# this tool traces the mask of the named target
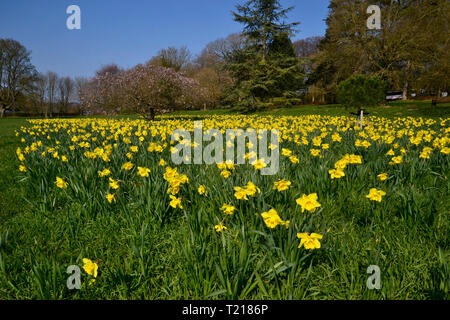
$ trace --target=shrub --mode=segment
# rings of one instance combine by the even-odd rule
[[[360,108],[376,106],[382,104],[385,100],[386,83],[380,77],[371,77],[363,75],[358,75],[349,78],[339,83],[338,90],[337,101],[346,108],[351,107],[356,107]]]

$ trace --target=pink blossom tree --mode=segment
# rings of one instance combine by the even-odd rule
[[[167,112],[179,109],[184,109],[201,105],[206,97],[205,91],[196,80],[186,77],[182,72],[177,72],[172,69],[159,66],[149,65],[138,65],[131,69],[115,74],[107,73],[103,75],[97,75],[82,95],[83,97],[82,102],[86,105],[87,109],[92,109],[99,108],[112,113],[117,113],[121,111],[130,111],[141,115],[148,120],[154,120],[156,114]]]

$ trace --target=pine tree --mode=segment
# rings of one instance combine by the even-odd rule
[[[250,42],[247,47],[235,51],[232,57],[226,66],[235,81],[228,94],[225,102],[235,105],[239,110],[252,111],[261,106],[268,106],[275,98],[294,98],[298,89],[302,86],[304,77],[301,60],[296,57],[292,43],[289,37],[294,31],[293,27],[299,24],[298,22],[290,23],[285,23],[283,19],[287,18],[287,14],[292,8],[283,9],[278,0],[249,0],[243,5],[237,5],[239,14],[234,12],[235,20],[244,24],[243,32]]]
[[[287,13],[293,9],[294,7],[283,9],[279,1],[280,0],[249,0],[243,5],[237,5],[237,9],[238,13],[233,12],[234,20],[245,25],[244,28],[244,34],[248,36],[253,41],[255,45],[260,51],[262,58],[265,59],[269,45],[279,34],[284,33],[291,35],[294,31],[294,27],[300,22],[286,23],[284,21],[287,17]]]

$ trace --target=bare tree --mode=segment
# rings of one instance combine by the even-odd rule
[[[60,112],[67,113],[69,105],[69,101],[74,91],[74,84],[73,80],[69,77],[65,77],[60,79],[58,83],[58,87],[60,95]]]
[[[50,71],[46,73],[47,81],[47,97],[49,108],[50,117],[52,117],[53,116],[54,106],[56,100],[56,96],[57,84],[59,80],[58,75],[55,73]]]
[[[36,75],[35,67],[30,63],[30,56],[31,52],[18,42],[11,39],[0,39],[0,118],[3,117],[5,111],[14,107],[18,97],[32,85]]]
[[[123,72],[116,74],[106,72],[104,73],[97,73],[95,77],[92,79],[80,90],[79,95],[81,107],[83,111],[86,111],[92,114],[114,114],[120,112],[124,104],[123,92],[123,88],[121,85],[121,81]]]
[[[37,111],[45,113],[44,114],[46,119],[47,117],[48,119],[48,105],[46,102],[46,95],[48,84],[48,79],[45,75],[40,73],[37,77],[35,82],[35,86],[36,104]]]
[[[315,36],[313,37],[309,37],[305,39],[298,40],[294,42],[293,43],[294,50],[296,54],[299,58],[304,58],[309,57],[319,51],[319,47],[320,43],[323,39],[323,37],[319,36]]]
[[[110,74],[115,75],[120,73],[123,71],[118,65],[114,63],[109,63],[111,64],[104,65],[98,70],[96,72],[96,76],[102,76],[109,73]]]
[[[184,46],[180,48],[170,47],[166,49],[163,49],[158,52],[157,56],[153,57],[147,64],[153,65],[162,66],[162,67],[171,68],[178,72],[178,71],[182,70],[188,66],[191,60],[191,54],[187,48]]]
[[[89,84],[89,79],[85,77],[76,77],[74,81],[75,92],[75,96],[78,101],[81,102],[81,96],[83,91]]]
[[[210,67],[216,67],[221,65],[230,60],[234,53],[245,48],[249,45],[249,40],[245,35],[238,33],[234,33],[224,38],[220,38],[210,43],[205,47],[197,58],[196,62],[201,68]]]

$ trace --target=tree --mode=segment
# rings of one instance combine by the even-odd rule
[[[60,99],[60,113],[66,113],[68,112],[69,102],[70,98],[71,98],[74,91],[74,84],[73,80],[69,77],[63,77],[65,78],[60,78],[58,83],[58,87],[60,95],[59,97]]]
[[[214,107],[218,101],[222,98],[226,90],[232,83],[232,79],[227,73],[220,71],[220,69],[209,67],[204,67],[199,71],[195,74],[194,78],[198,81],[200,86],[204,89],[205,98],[204,105],[204,110],[208,106]]]
[[[2,118],[6,110],[9,110],[14,107],[20,95],[23,95],[26,90],[30,90],[36,77],[36,72],[35,68],[30,61],[30,56],[31,52],[18,42],[11,39],[0,39],[0,118]]]
[[[450,32],[450,2],[443,0],[427,0],[422,3],[420,7],[413,7],[408,13],[412,20],[415,21],[416,29],[421,31],[416,33],[410,49],[415,64],[411,67],[414,77],[411,77],[412,83],[416,88],[422,88],[435,93],[435,99],[439,99],[442,91],[450,91],[450,81],[449,77],[450,71],[450,39],[448,36]]]
[[[293,7],[283,9],[279,1],[280,0],[247,0],[245,4],[236,6],[238,12],[232,12],[235,21],[244,24],[244,31],[243,33],[251,39],[260,52],[262,59],[265,59],[268,49],[268,47],[275,37],[281,33],[286,33],[290,36],[293,32],[293,28],[300,23],[299,22],[285,23],[283,19],[287,18],[287,13],[293,9]]]
[[[293,45],[295,53],[299,58],[306,58],[311,56],[319,52],[319,47],[320,43],[323,39],[323,37],[319,36],[315,36],[313,37],[309,37],[305,39],[301,39],[294,42]]]
[[[386,80],[390,89],[395,90],[403,90],[403,98],[407,99],[408,91],[413,88],[420,89],[427,86],[438,92],[440,86],[448,88],[448,44],[450,3],[446,0],[381,0],[374,2],[363,0],[331,0],[329,7],[330,11],[327,21],[327,29],[325,38],[320,45],[320,51],[313,59],[314,71],[310,78],[311,83],[325,90],[328,96],[332,98],[337,94],[337,84],[351,76],[361,74],[378,76]],[[367,15],[367,7],[372,4],[376,4],[380,6],[382,14],[382,24],[380,30],[368,30],[366,24]]]
[[[166,49],[162,49],[158,52],[157,56],[151,59],[148,63],[152,65],[160,66],[173,69],[178,72],[182,70],[187,67],[191,60],[191,55],[187,47],[184,46],[180,48],[170,47]]]
[[[224,101],[243,111],[251,111],[257,108],[271,106],[276,99],[289,103],[287,99],[296,98],[296,92],[303,84],[303,70],[301,61],[296,56],[289,36],[294,33],[294,28],[299,22],[285,23],[283,19],[287,18],[287,14],[293,7],[283,9],[278,0],[249,0],[243,5],[237,5],[237,13],[233,12],[234,20],[244,24],[243,34],[247,40],[246,45],[233,51],[227,58],[225,67],[234,80],[233,86],[228,91]]]
[[[196,64],[201,68],[222,68],[225,63],[230,62],[235,52],[243,50],[249,46],[249,42],[248,38],[244,34],[238,33],[234,33],[224,38],[220,38],[207,44],[195,61]]]
[[[199,103],[204,96],[203,92],[196,80],[186,77],[181,73],[170,68],[148,65],[137,65],[137,66],[125,72],[119,81],[124,95],[125,107],[141,115],[148,120],[154,120],[157,113],[161,113],[178,109],[185,109]]]
[[[359,109],[367,107],[373,107],[382,104],[385,100],[386,83],[380,77],[371,77],[362,75],[358,75],[349,78],[346,80],[341,82],[338,87],[338,97],[337,95],[338,102],[346,108],[351,107],[358,107]]]
[[[118,65],[114,63],[109,63],[111,64],[104,65],[98,70],[97,70],[95,74],[97,77],[102,76],[107,74],[111,74],[115,75],[120,73],[123,71]]]
[[[43,112],[46,118],[48,118],[48,105],[46,102],[46,94],[48,85],[47,78],[44,74],[38,74],[35,81],[35,98],[37,110],[35,110],[39,112]]]
[[[74,89],[76,97],[79,103],[81,101],[81,97],[83,90],[85,90],[89,84],[89,79],[85,77],[76,77],[74,80]]]
[[[278,0],[249,0],[243,5],[236,6],[239,13],[233,13],[235,20],[244,24],[243,34],[248,38],[247,45],[232,52],[229,56],[225,65],[234,81],[233,85],[228,91],[225,102],[242,111],[252,111],[258,108],[272,106],[275,101],[289,105],[294,99],[298,99],[297,91],[303,86],[304,74],[303,63],[296,57],[290,37],[294,32],[294,28],[299,22],[285,23],[283,19],[287,18],[287,14],[293,7],[283,9]]]
[[[88,112],[94,114],[114,114],[120,111],[123,99],[122,90],[119,81],[122,75],[125,71],[112,62],[111,64],[105,65],[96,71],[94,78],[90,79],[87,83],[82,83],[82,87],[78,86],[78,95],[81,107],[84,112]]]
[[[47,81],[47,92],[48,106],[50,117],[52,117],[53,116],[54,108],[56,97],[57,84],[59,80],[58,75],[54,72],[49,71],[46,75]]]
[[[103,75],[96,76],[82,92],[80,100],[84,108],[93,112],[101,112],[111,113],[130,112],[137,113],[149,120],[154,120],[156,114],[177,109],[183,109],[203,104],[205,97],[205,93],[196,80],[187,77],[183,74],[170,68],[160,67],[162,66],[146,65],[138,65],[131,69],[123,71],[118,74],[113,74],[107,73]]]
[[[120,83],[121,77],[124,71],[116,74],[107,72],[104,73],[100,72],[83,87],[79,93],[80,104],[83,110],[93,114],[98,114],[102,113],[107,114],[114,114],[119,112],[123,106],[123,88]]]

